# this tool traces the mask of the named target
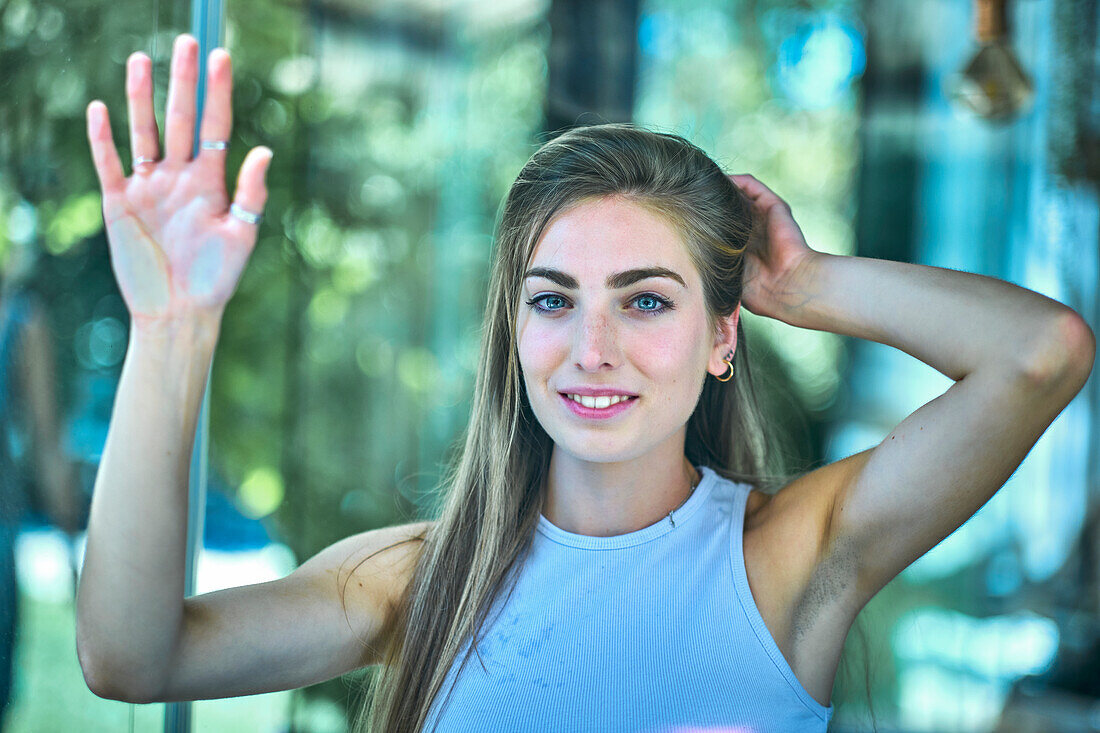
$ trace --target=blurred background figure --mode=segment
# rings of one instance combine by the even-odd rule
[[[4,715],[13,692],[16,630],[19,621],[15,542],[21,524],[33,512],[58,528],[71,538],[81,523],[84,504],[79,491],[75,466],[63,450],[59,426],[55,371],[55,352],[44,303],[28,284],[37,258],[33,244],[9,240],[12,244],[0,266],[0,729],[4,728]],[[75,562],[70,563],[75,588]]]

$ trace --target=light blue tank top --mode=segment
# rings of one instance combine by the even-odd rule
[[[424,731],[625,731],[647,733],[701,732],[746,733],[825,731],[834,707],[821,705],[801,685],[770,634],[751,595],[742,554],[743,517],[750,485],[724,479],[708,467],[701,467],[703,479],[683,506],[655,524],[624,535],[597,537],[565,532],[542,516],[514,590],[494,601],[474,655],[468,640],[433,703]]]

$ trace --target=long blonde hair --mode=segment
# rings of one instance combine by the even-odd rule
[[[665,217],[682,234],[703,283],[706,304],[715,328],[741,301],[744,249],[756,230],[750,202],[707,154],[678,135],[650,131],[626,123],[575,128],[543,144],[523,167],[505,199],[499,221],[470,420],[462,449],[442,479],[443,501],[436,523],[417,540],[423,543],[412,578],[398,606],[393,609],[391,633],[355,729],[375,733],[420,732],[449,671],[466,641],[479,633],[493,598],[514,585],[516,564],[529,546],[543,506],[542,487],[553,445],[530,409],[524,390],[517,350],[516,325],[523,276],[536,244],[551,219],[580,202],[611,195],[622,196]],[[770,491],[779,475],[753,393],[744,330],[739,322],[733,379],[726,383],[707,379],[687,430],[684,454],[695,465],[707,465],[722,475]]]

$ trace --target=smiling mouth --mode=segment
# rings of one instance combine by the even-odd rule
[[[559,393],[563,396],[588,408],[600,409],[604,409],[621,402],[637,399],[637,397],[628,395],[598,396],[590,396],[565,393]]]

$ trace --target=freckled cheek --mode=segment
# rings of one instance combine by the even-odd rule
[[[689,369],[693,347],[689,340],[676,333],[650,334],[638,339],[631,339],[629,343],[624,345],[635,363],[652,371],[655,377],[661,375],[674,377]]]
[[[525,326],[521,325],[518,335],[518,343],[517,347],[521,365],[528,376],[546,376],[564,359],[568,352],[568,342],[560,333],[543,328],[539,328],[537,324],[529,323]]]
[[[705,369],[705,365],[700,368],[692,359],[698,344],[683,334],[672,333],[665,334],[651,334],[641,342],[631,347],[631,359],[638,368],[646,373],[647,378],[655,385],[659,386],[657,400],[663,404],[674,405],[682,401],[686,395],[690,397],[697,377],[695,373],[697,368]]]

